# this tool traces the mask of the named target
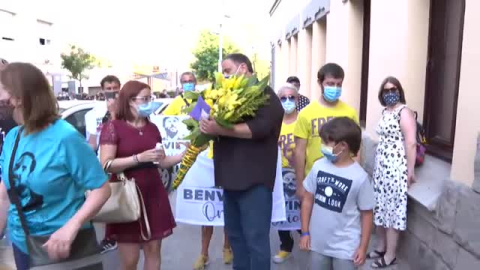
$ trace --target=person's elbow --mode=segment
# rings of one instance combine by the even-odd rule
[[[102,206],[104,205],[111,195],[111,188],[108,181],[106,181],[101,187],[95,190],[98,195],[98,200]]]
[[[268,123],[257,122],[253,123],[254,122],[248,122],[247,125],[250,131],[250,134],[245,134],[248,135],[249,139],[253,139],[256,140],[265,138],[270,135],[273,129],[272,125]]]

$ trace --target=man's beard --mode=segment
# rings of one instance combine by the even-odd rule
[[[172,138],[173,138],[178,134],[178,130],[176,128],[172,130],[171,128],[168,128],[166,129],[167,137]]]

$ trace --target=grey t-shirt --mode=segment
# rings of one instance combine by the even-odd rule
[[[372,210],[375,205],[375,199],[372,186],[369,181],[367,174],[361,166],[356,162],[348,167],[342,168],[337,167],[325,158],[322,158],[314,163],[311,171],[308,175],[303,183],[306,190],[314,195],[314,206],[313,206],[309,229],[311,236],[311,250],[325,255],[340,259],[353,260],[354,253],[359,246],[361,239],[361,221],[360,210]]]

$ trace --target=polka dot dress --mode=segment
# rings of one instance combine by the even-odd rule
[[[377,226],[381,226],[387,228],[393,228],[397,230],[406,230],[407,218],[407,166],[406,153],[404,145],[404,137],[400,128],[400,111],[407,106],[402,105],[392,111],[384,110],[382,114],[382,118],[377,128],[377,132],[380,138],[376,153],[375,169],[373,174],[374,182],[374,188],[376,200],[376,206],[374,212],[374,221]]]
[[[308,98],[302,95],[299,95],[298,103],[297,108],[297,110],[298,112],[304,108],[308,105],[309,105],[310,101]]]

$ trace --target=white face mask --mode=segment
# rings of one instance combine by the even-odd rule
[[[233,76],[236,76],[240,68],[240,65],[239,65],[236,71],[233,75],[224,74],[225,79],[228,79]]]

